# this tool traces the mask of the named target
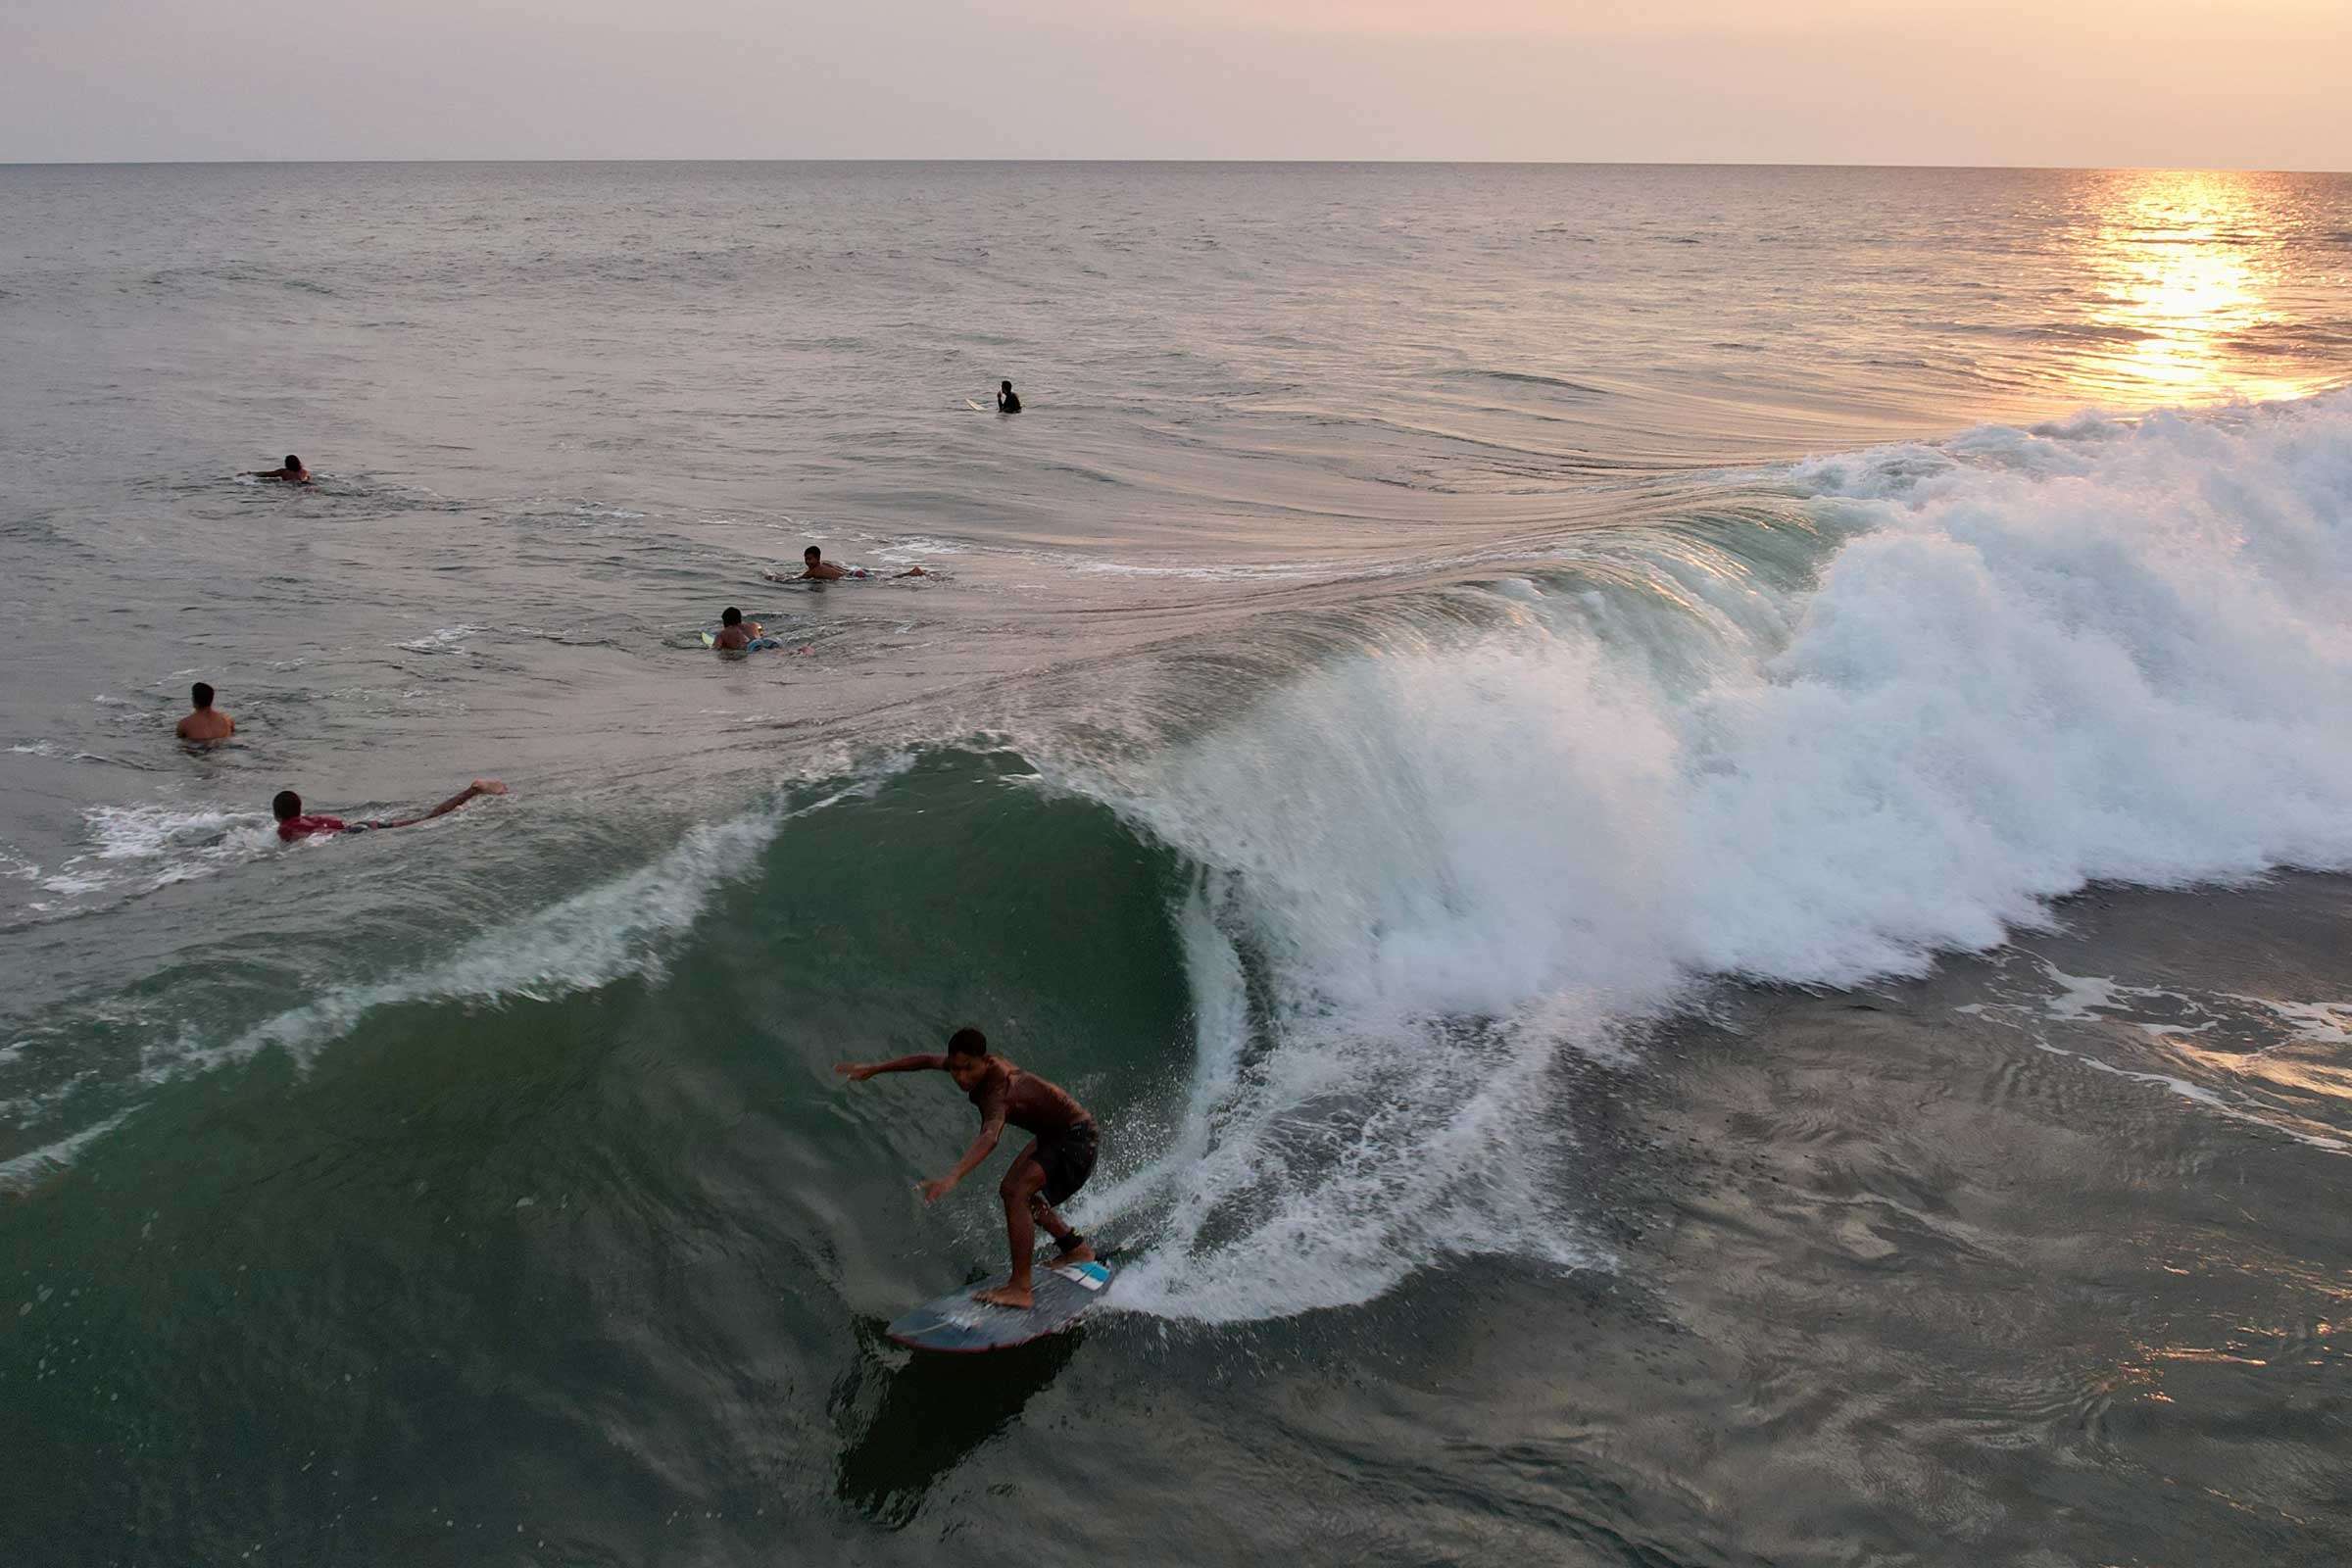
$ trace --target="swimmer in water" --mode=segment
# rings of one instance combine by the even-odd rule
[[[418,816],[401,819],[351,822],[326,814],[304,814],[302,798],[292,790],[281,791],[272,800],[272,810],[281,842],[292,842],[318,834],[338,834],[414,826],[453,811],[478,796],[507,794],[507,785],[495,779],[476,779],[466,789]]]
[[[804,551],[804,570],[796,580],[831,581],[846,578],[865,579],[870,575],[863,567],[844,567],[837,564],[824,561],[819,547],[812,545]],[[899,578],[928,575],[919,565],[894,575]]]
[[[766,637],[760,622],[746,622],[739,608],[729,606],[722,612],[722,624],[712,643],[713,650],[720,652],[746,652],[778,646],[777,641]]]
[[[1014,391],[1011,382],[1007,379],[1002,382],[997,397],[997,409],[1002,414],[1016,414],[1022,411],[1021,400]]]
[[[192,686],[192,711],[177,722],[176,734],[181,741],[196,744],[211,744],[230,738],[235,728],[233,718],[214,706],[216,691],[209,683],[199,681]]]
[[[306,485],[313,482],[313,476],[298,456],[289,454],[285,459],[282,467],[277,469],[250,471],[247,476],[268,480]]]

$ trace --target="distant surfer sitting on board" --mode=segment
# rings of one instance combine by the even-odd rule
[[[310,484],[313,476],[297,456],[288,454],[279,469],[250,471],[247,476],[297,484]]]
[[[1018,414],[1022,408],[1021,400],[1014,391],[1009,379],[1002,381],[997,397],[998,412],[1004,414]]]
[[[1092,1115],[1061,1088],[990,1053],[982,1032],[966,1026],[950,1037],[947,1054],[916,1054],[875,1064],[838,1063],[835,1070],[857,1083],[880,1073],[946,1070],[982,1116],[981,1132],[951,1174],[919,1184],[926,1203],[945,1196],[992,1153],[1007,1121],[1035,1139],[1015,1159],[1000,1184],[1010,1247],[1011,1276],[1006,1286],[974,1294],[982,1302],[1025,1309],[1032,1305],[1032,1262],[1035,1225],[1042,1224],[1059,1246],[1054,1264],[1093,1260],[1094,1250],[1054,1209],[1085,1184],[1096,1162],[1100,1135]]]
[[[477,779],[463,791],[418,816],[404,819],[349,822],[327,814],[304,814],[301,797],[292,790],[281,791],[272,800],[272,811],[281,841],[291,842],[318,834],[335,834],[406,827],[436,818],[456,809],[480,795],[505,795],[508,786],[496,779]]]
[[[804,550],[804,570],[799,580],[830,581],[847,577],[864,578],[869,575],[863,567],[848,567],[823,560],[820,547],[812,545]],[[920,576],[927,575],[919,564],[896,575],[900,577]]]

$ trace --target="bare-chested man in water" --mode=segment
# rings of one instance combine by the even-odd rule
[[[918,1054],[874,1064],[839,1063],[835,1070],[857,1083],[880,1073],[945,1069],[977,1108],[983,1122],[979,1135],[951,1174],[919,1184],[926,1203],[939,1200],[990,1155],[1007,1122],[1035,1138],[1015,1159],[1000,1185],[1010,1246],[1011,1277],[1004,1287],[974,1293],[980,1301],[1018,1308],[1031,1307],[1034,1226],[1041,1224],[1059,1244],[1054,1264],[1094,1259],[1093,1249],[1052,1206],[1068,1200],[1089,1179],[1097,1158],[1100,1133],[1091,1114],[1061,1088],[989,1053],[985,1036],[968,1026],[951,1036],[946,1055]]]
[[[200,681],[193,685],[191,694],[192,710],[176,723],[176,734],[182,742],[208,745],[229,738],[234,732],[235,726],[232,717],[215,707],[215,689],[208,683]]]

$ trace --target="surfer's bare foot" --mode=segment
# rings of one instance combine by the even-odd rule
[[[973,1298],[979,1302],[1026,1310],[1033,1305],[1032,1290],[1007,1284],[1002,1287],[975,1292]]]
[[[1075,1247],[1064,1249],[1056,1252],[1051,1261],[1055,1264],[1094,1261],[1097,1255],[1089,1243],[1082,1241]]]

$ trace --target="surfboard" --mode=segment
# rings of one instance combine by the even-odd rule
[[[972,1298],[976,1291],[1004,1286],[1011,1278],[1008,1271],[919,1305],[889,1325],[885,1333],[893,1342],[917,1350],[969,1353],[1010,1348],[1066,1329],[1102,1301],[1116,1271],[1115,1264],[1100,1260],[1054,1266],[1041,1260],[1032,1266],[1033,1304],[1025,1310],[982,1303]]]
[[[985,408],[974,400],[966,399],[967,408],[974,412],[990,412]]]
[[[707,648],[712,648],[715,644],[715,637],[713,633],[705,629],[701,634],[702,643]]]

